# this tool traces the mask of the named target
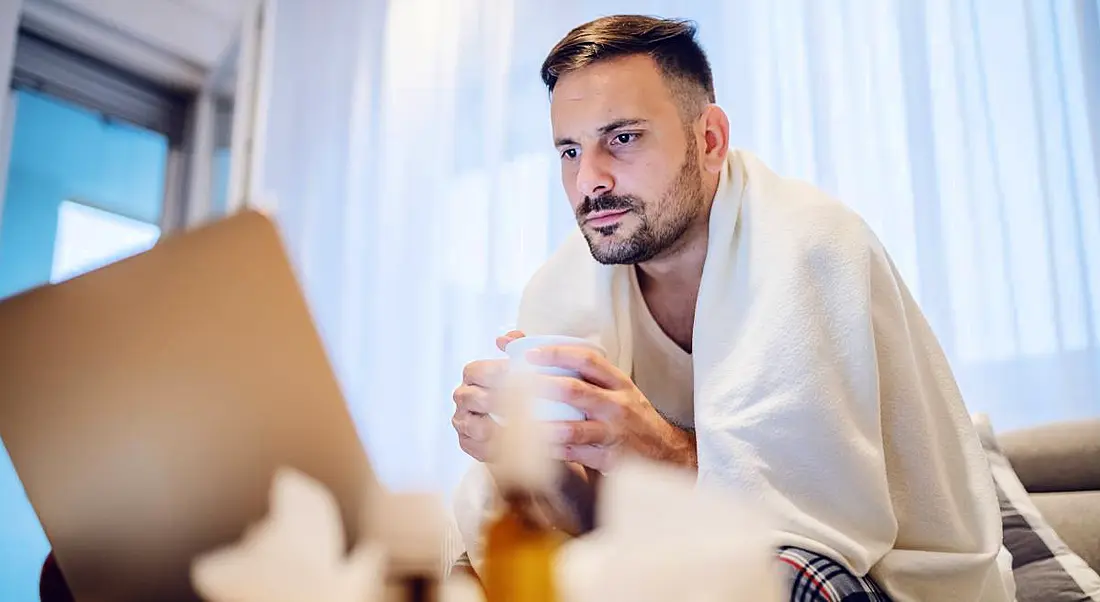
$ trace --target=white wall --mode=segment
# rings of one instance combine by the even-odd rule
[[[0,0],[0,82],[3,86],[3,91],[8,89],[14,56],[16,34],[23,0]]]
[[[78,52],[90,55],[160,84],[194,90],[201,88],[207,70],[211,68],[236,32],[241,15],[254,0],[25,0],[23,10],[23,27],[50,39],[63,41],[66,46]]]
[[[3,206],[5,194],[10,142],[12,130],[11,125],[14,120],[14,95],[9,92],[10,78],[14,59],[16,35],[23,0],[0,0],[0,220],[3,216]]]
[[[4,78],[5,88],[4,93],[0,95],[0,225],[3,220],[10,155],[18,98],[15,91],[6,89],[8,78]]]

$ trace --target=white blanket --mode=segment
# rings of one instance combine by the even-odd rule
[[[697,303],[693,340],[694,394],[700,484],[725,487],[759,501],[779,515],[781,542],[830,555],[858,574],[870,573],[897,601],[942,600],[1001,602],[1013,599],[1014,586],[1002,547],[999,510],[989,468],[941,348],[878,239],[857,215],[812,186],[777,176],[751,154],[732,151],[711,210],[707,256]],[[524,293],[518,328],[529,334],[570,334],[600,341],[616,365],[629,374],[632,365],[629,266],[603,266],[594,261],[579,231],[535,274]]]

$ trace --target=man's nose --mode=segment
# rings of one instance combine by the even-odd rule
[[[614,188],[614,180],[610,171],[606,154],[598,151],[583,153],[580,159],[576,180],[577,191],[583,196],[594,198],[606,193]]]

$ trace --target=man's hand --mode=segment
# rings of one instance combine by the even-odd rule
[[[456,407],[452,420],[452,424],[458,434],[460,446],[465,453],[482,462],[487,461],[490,448],[489,442],[499,427],[489,414],[490,408],[491,391],[507,370],[507,360],[480,360],[469,363],[464,367],[462,384],[454,390],[453,397]],[[523,333],[513,331],[496,339],[497,347],[503,351],[504,347],[513,340],[524,337]]]
[[[558,459],[579,463],[599,471],[607,471],[624,454],[633,454],[694,469],[698,466],[694,435],[670,424],[656,411],[630,378],[601,355],[590,350],[573,347],[549,347],[530,351],[527,360],[533,364],[556,367],[580,372],[582,379],[556,376],[540,376],[540,396],[565,402],[584,412],[589,420],[556,423],[554,437]]]

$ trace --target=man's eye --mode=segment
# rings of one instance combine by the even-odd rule
[[[622,145],[628,144],[632,142],[638,138],[638,134],[634,133],[622,133],[615,136],[613,143],[617,144]]]
[[[577,154],[577,149],[567,149],[560,154],[564,158],[572,159],[576,158]]]

